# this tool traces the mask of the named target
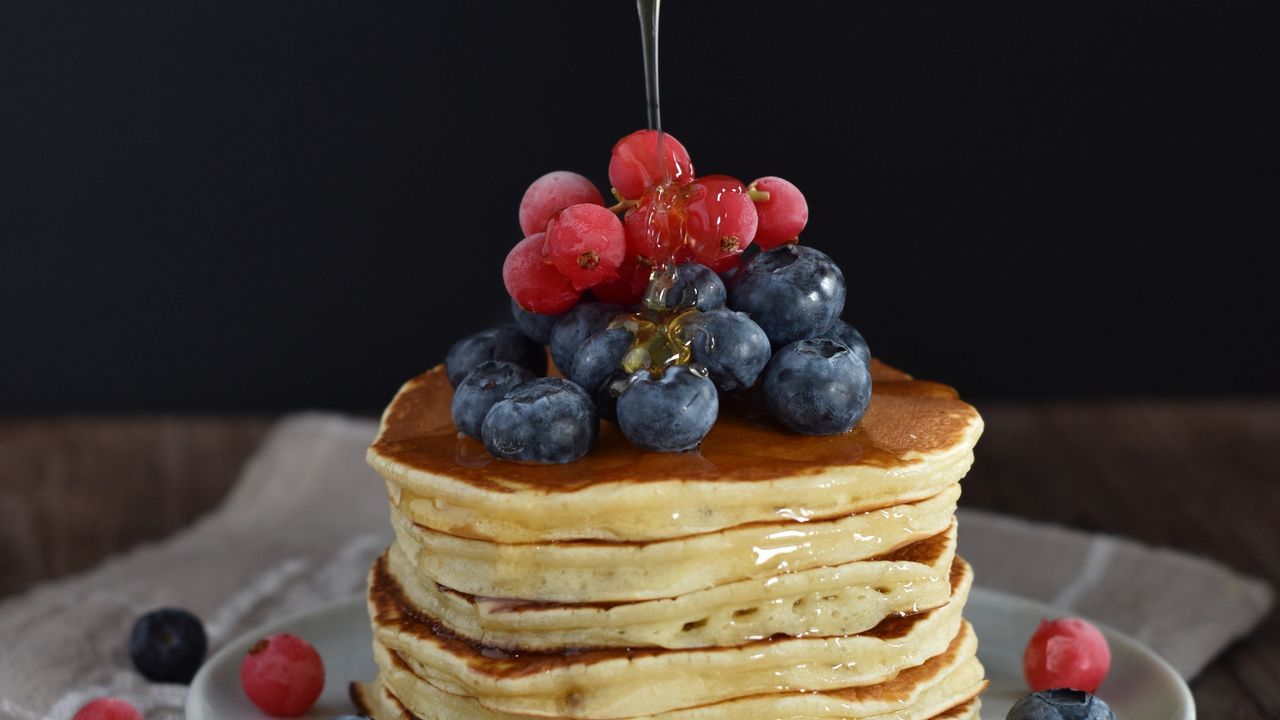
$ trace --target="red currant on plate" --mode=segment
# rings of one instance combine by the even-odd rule
[[[72,720],[144,720],[144,716],[129,702],[116,698],[106,697],[96,699],[88,703],[79,709],[74,716]]]
[[[325,674],[322,658],[311,644],[295,635],[280,633],[263,638],[251,647],[242,662],[240,673],[242,687],[247,697],[262,711],[274,717],[295,717],[307,711],[318,699],[323,689]]]
[[[1109,672],[1111,660],[1109,645],[1100,631],[1089,622],[1075,618],[1064,618],[1051,621],[1044,619],[1029,641],[1023,657],[1024,674],[1031,689],[1037,691],[1064,688],[1091,693],[1095,693]]]

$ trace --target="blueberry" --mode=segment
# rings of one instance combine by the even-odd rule
[[[495,360],[509,362],[525,368],[538,376],[545,375],[547,369],[546,350],[535,341],[527,337],[513,325],[504,325],[485,330],[458,341],[450,348],[446,356],[445,365],[449,381],[455,389],[469,373],[486,361]]]
[[[717,309],[693,315],[686,320],[680,330],[681,337],[689,341],[693,361],[705,366],[709,377],[720,390],[727,392],[752,386],[771,358],[769,339],[763,330],[746,314],[725,309]]]
[[[562,316],[552,329],[549,345],[553,361],[563,375],[571,376],[574,356],[581,345],[589,336],[600,330],[605,329],[612,319],[625,311],[622,306],[606,303],[581,303]]]
[[[482,438],[489,453],[502,459],[544,463],[567,463],[581,458],[593,447],[598,435],[598,417],[591,398],[580,386],[562,378],[538,378],[516,387],[490,409],[482,424]]]
[[[528,337],[541,345],[547,345],[550,341],[550,335],[552,328],[562,315],[549,315],[532,312],[521,308],[513,298],[511,304],[511,311],[516,327]]]
[[[871,354],[868,344],[859,331],[852,326],[842,320],[837,319],[833,325],[826,332],[821,334],[820,337],[831,339],[841,343],[847,347],[870,368]]]
[[[724,307],[726,299],[726,290],[723,282],[719,276],[709,268],[698,263],[682,263],[677,266],[674,284],[665,294],[665,305],[668,309],[687,308],[691,307],[703,311]]]
[[[515,364],[502,361],[486,361],[466,376],[455,390],[451,405],[452,418],[459,431],[475,439],[482,439],[481,428],[485,416],[495,403],[516,387],[535,378],[532,372]]]
[[[761,253],[737,271],[729,287],[729,305],[732,309],[748,313],[765,331],[775,349],[802,339],[816,337],[827,331],[843,310],[846,293],[844,277],[834,262],[824,253],[806,246],[786,245]]]
[[[818,338],[797,341],[776,352],[763,373],[763,391],[765,402],[774,417],[795,432],[807,435],[826,435],[847,432],[863,417],[871,396],[872,382],[867,366],[844,345],[829,339]]]
[[[133,626],[129,642],[130,657],[138,671],[150,681],[159,682],[189,684],[203,662],[207,651],[207,637],[202,622],[190,612],[174,608],[165,608],[149,612],[140,617]]]
[[[647,370],[636,373],[628,386],[618,399],[617,412],[620,429],[628,441],[648,449],[667,452],[683,451],[695,448],[710,430],[718,416],[719,402],[715,386],[710,380],[686,366],[674,365],[667,367],[660,379],[654,379]]]
[[[601,417],[616,422],[617,397],[610,389],[614,381],[625,378],[625,373],[621,368],[621,361],[633,344],[634,337],[625,327],[600,330],[593,334],[583,343],[574,356],[570,379],[584,389],[592,398]]]
[[[1106,702],[1089,693],[1070,689],[1056,689],[1031,693],[1023,697],[1012,707],[1007,715],[1005,720],[1115,720],[1116,716]]]

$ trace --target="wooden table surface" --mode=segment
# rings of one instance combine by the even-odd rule
[[[974,470],[966,480],[963,504],[1122,535],[1211,557],[1280,585],[1280,400],[1234,401],[1144,401],[1030,404],[996,403],[980,405],[987,423]],[[271,426],[268,417],[146,417],[0,421],[0,597],[13,594],[37,581],[86,569],[106,555],[170,534],[215,505],[226,494],[241,465]],[[1280,614],[1273,611],[1254,634],[1228,650],[1192,684],[1201,718],[1280,719]]]

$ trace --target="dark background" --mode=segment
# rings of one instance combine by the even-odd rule
[[[533,3],[223,2],[4,3],[0,8],[0,414],[125,411],[273,411],[305,406],[376,410],[405,378],[436,363],[453,340],[504,316],[500,261],[520,237],[515,211],[526,184],[545,171],[571,168],[605,184],[611,143],[644,123],[643,75],[635,7],[625,0]],[[1280,392],[1276,362],[1280,51],[1276,2],[770,2],[667,0],[662,19],[664,125],[688,146],[700,173],[786,176],[806,191],[812,218],[803,240],[838,259],[851,285],[846,313],[882,358],[981,398]]]

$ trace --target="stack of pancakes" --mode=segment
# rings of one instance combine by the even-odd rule
[[[859,718],[906,720],[975,718],[985,682],[974,633],[961,614],[973,579],[971,569],[956,553],[955,508],[983,421],[949,386],[917,380],[876,362],[872,400],[863,421],[848,435],[799,436],[776,425],[750,398],[724,401],[718,422],[695,454],[652,454],[628,443],[612,424],[603,424],[598,446],[582,460],[564,465],[528,465],[492,460],[478,442],[458,435],[450,417],[451,389],[441,366],[407,383],[388,407],[369,462],[387,482],[396,541],[371,570],[369,600],[379,681],[352,687],[361,710],[375,719],[486,720],[525,718],[744,720]]]

